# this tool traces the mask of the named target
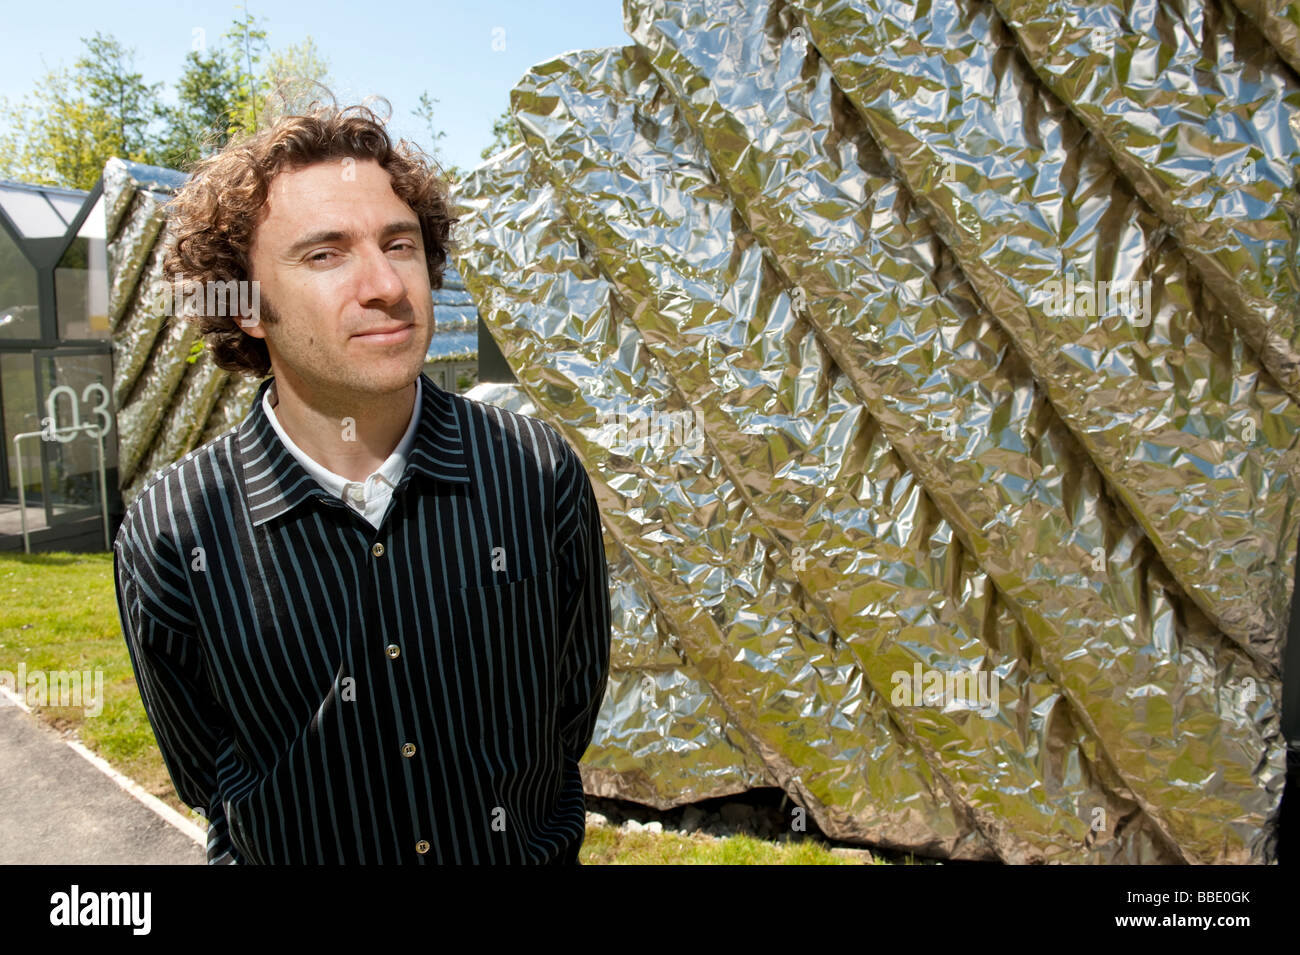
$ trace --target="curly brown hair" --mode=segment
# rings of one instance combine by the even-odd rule
[[[283,170],[293,171],[318,162],[340,158],[373,159],[390,174],[394,193],[410,207],[420,221],[431,288],[440,289],[448,254],[454,247],[450,229],[459,219],[452,214],[448,179],[419,147],[402,140],[394,144],[378,116],[366,106],[310,108],[305,114],[282,116],[265,129],[227,144],[221,151],[196,163],[187,182],[167,205],[173,240],[164,255],[163,271],[171,283],[248,281],[250,246],[273,179]],[[265,340],[244,333],[236,316],[202,314],[188,317],[197,323],[216,364],[225,370],[262,378],[272,369]],[[275,321],[274,311],[263,305],[262,320]]]

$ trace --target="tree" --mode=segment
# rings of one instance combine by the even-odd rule
[[[142,75],[134,70],[134,50],[125,48],[113,36],[96,32],[93,38],[82,40],[87,52],[75,62],[78,85],[92,107],[111,119],[121,153],[129,157],[152,155],[156,150],[156,143],[150,135],[150,127],[154,120],[166,118],[156,105],[164,83],[145,84]]]
[[[160,105],[163,83],[147,84],[134,68],[134,53],[110,35],[99,33],[82,40],[85,50],[72,71],[63,68],[49,71],[19,104],[0,97],[0,150],[0,176],[33,183],[91,189],[111,156],[187,170],[198,160],[220,149],[236,136],[256,131],[276,116],[303,112],[315,101],[329,98],[329,68],[311,36],[280,51],[270,52],[266,32],[246,8],[223,36],[223,43],[207,50],[201,42],[187,54],[176,88],[176,106]]]
[[[231,119],[231,134],[253,133],[260,127],[258,114],[265,114],[265,81],[258,75],[257,68],[268,49],[267,32],[258,26],[257,20],[245,7],[243,18],[236,19],[223,38],[231,45],[233,66],[232,75],[235,86]]]
[[[507,107],[497,118],[493,124],[492,131],[493,139],[490,145],[483,149],[480,154],[480,158],[485,160],[500,151],[523,141],[517,124]]]
[[[448,178],[454,181],[463,177],[463,171],[456,166],[446,164],[438,142],[446,136],[445,132],[438,128],[434,116],[434,109],[433,104],[439,102],[437,98],[430,97],[426,89],[419,98],[419,106],[411,113],[423,120],[428,130],[431,144],[431,154]]]
[[[228,52],[215,46],[210,53],[202,50],[193,50],[187,55],[184,69],[177,83],[178,105],[167,111],[167,130],[160,148],[161,164],[178,169],[188,169],[198,160],[220,149],[229,141],[237,86],[236,69]]]
[[[0,112],[9,131],[0,135],[0,177],[39,184],[87,188],[87,181],[92,186],[102,167],[96,160],[100,152],[111,153],[111,147],[103,144],[111,136],[111,125],[106,117],[93,115],[89,103],[71,93],[71,80],[66,70],[49,71],[34,93],[15,105],[6,98],[0,99]],[[78,135],[68,136],[68,130],[75,130]]]
[[[40,184],[90,189],[102,173],[104,163],[113,156],[149,163],[158,163],[158,145],[149,129],[159,114],[151,102],[162,84],[146,85],[133,68],[134,52],[121,46],[113,37],[97,33],[93,39],[81,38],[87,50],[71,72],[63,68],[48,71],[29,96],[16,105],[0,97],[0,111],[10,132],[0,135],[0,176]]]
[[[264,86],[268,93],[264,108],[263,124],[276,116],[303,114],[328,91],[331,81],[328,65],[310,35],[302,42],[271,54],[264,75]]]
[[[251,19],[235,22],[225,36],[225,47],[215,47],[209,52],[194,49],[187,55],[185,68],[177,84],[178,105],[167,112],[168,128],[163,164],[180,169],[190,168],[194,162],[224,147],[236,133],[251,131],[254,120],[263,127],[277,116],[303,112],[329,88],[328,66],[310,35],[301,43],[270,53],[263,73],[249,83],[248,64],[260,61],[263,31],[254,29]],[[256,91],[256,101],[250,98],[249,89]]]

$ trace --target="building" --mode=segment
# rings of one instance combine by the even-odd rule
[[[0,428],[0,550],[21,548],[24,516],[34,550],[104,548],[108,529],[103,489],[116,490],[117,450],[111,391],[113,364],[108,307],[108,274],[101,184],[89,192],[0,181]],[[101,483],[100,443],[102,439],[104,475]]]

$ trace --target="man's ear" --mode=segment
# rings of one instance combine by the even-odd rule
[[[266,339],[266,334],[260,318],[254,313],[241,314],[238,319],[239,327],[245,332],[252,337],[262,339]]]
[[[240,328],[254,338],[265,339],[266,335],[261,319],[260,283],[253,280],[245,280],[238,296],[238,321]]]

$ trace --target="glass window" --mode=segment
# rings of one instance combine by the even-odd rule
[[[61,237],[66,233],[68,225],[42,193],[30,190],[10,187],[0,187],[0,205],[21,234],[27,238],[38,238]]]
[[[39,339],[41,335],[38,302],[37,273],[6,229],[0,226],[0,339]]]
[[[56,209],[67,225],[72,223],[80,211],[85,200],[85,195],[77,196],[71,196],[48,192],[44,192],[46,197]]]
[[[37,406],[36,387],[33,358],[30,353],[12,353],[0,353],[0,405],[3,409],[3,425],[4,457],[8,464],[5,490],[16,499],[18,483],[18,469],[13,439],[16,434],[42,430],[41,415]],[[26,493],[32,498],[38,500],[43,488],[40,439],[26,439],[20,443],[24,458],[24,474],[26,481]]]
[[[86,509],[99,507],[98,452],[96,434],[102,434],[107,470],[117,466],[117,450],[114,413],[111,400],[111,359],[109,354],[69,355],[56,353],[40,353],[39,362],[42,390],[46,397],[42,418],[52,418],[58,433],[57,439],[47,442],[48,468],[48,502],[52,509],[51,524],[76,516]]]
[[[69,246],[55,269],[55,291],[59,340],[72,340],[109,337],[110,331],[108,312],[108,281],[103,196],[92,209],[77,236]]]

